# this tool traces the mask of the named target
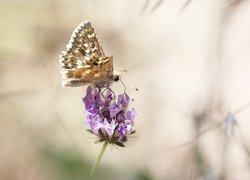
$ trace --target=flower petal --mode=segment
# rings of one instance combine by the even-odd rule
[[[127,107],[128,106],[130,101],[130,97],[125,93],[118,96],[118,101],[117,102],[118,106],[125,107]]]

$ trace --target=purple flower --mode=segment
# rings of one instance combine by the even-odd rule
[[[100,127],[102,120],[100,116],[98,115],[93,116],[91,115],[87,115],[86,120],[87,127],[92,130],[93,133],[98,133],[98,131]]]
[[[118,96],[118,100],[117,105],[123,107],[127,107],[128,106],[130,101],[130,97],[125,93],[123,94],[122,94]]]
[[[133,107],[131,111],[127,111],[125,115],[126,119],[132,121],[134,121],[134,119],[137,114],[134,108]]]
[[[135,109],[128,110],[129,104],[131,103],[130,98],[126,93],[119,95],[116,102],[116,97],[112,90],[108,88],[104,90],[100,88],[94,87],[89,85],[86,91],[86,96],[82,99],[85,106],[86,116],[86,121],[87,127],[91,133],[95,134],[99,139],[101,141],[105,141],[111,144],[115,144],[120,146],[124,146],[123,143],[127,141],[127,136],[128,136],[135,132],[133,127],[134,123],[135,116],[137,115]]]
[[[121,125],[118,127],[118,131],[121,136],[125,135],[126,133],[126,126],[125,125]]]
[[[101,126],[107,133],[109,138],[112,138],[113,135],[116,127],[117,126],[117,122],[116,124],[115,120],[113,120],[109,123],[107,119],[106,118],[102,124],[101,122]]]
[[[110,115],[112,118],[115,117],[120,110],[120,109],[116,103],[113,104],[109,107]]]

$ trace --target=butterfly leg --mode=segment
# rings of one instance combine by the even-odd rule
[[[121,79],[120,77],[120,82],[121,82],[124,88],[124,93],[126,93],[126,85],[124,83]]]
[[[111,92],[114,98],[114,101],[116,101],[116,97],[114,91],[108,86],[104,87],[106,88],[101,92],[101,94],[104,99],[104,92],[108,90]]]

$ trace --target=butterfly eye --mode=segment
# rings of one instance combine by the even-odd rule
[[[115,81],[119,81],[120,78],[119,75],[115,75],[113,79]]]

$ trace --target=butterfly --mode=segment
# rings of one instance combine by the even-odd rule
[[[72,34],[69,42],[66,47],[67,51],[62,51],[59,62],[60,62],[62,69],[61,71],[63,79],[62,83],[64,87],[78,87],[83,85],[92,84],[98,87],[102,87],[109,86],[114,81],[119,81],[120,77],[119,73],[114,72],[113,67],[113,56],[105,56],[104,52],[97,36],[94,29],[89,21],[85,21],[78,25]]]

